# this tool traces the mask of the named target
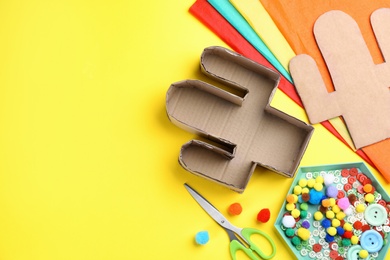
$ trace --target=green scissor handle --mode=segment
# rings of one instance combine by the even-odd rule
[[[276,252],[276,246],[271,237],[267,234],[259,230],[251,228],[244,228],[241,232],[242,236],[248,241],[249,245],[249,247],[247,247],[242,244],[238,241],[236,240],[232,240],[230,244],[230,252],[233,260],[236,260],[236,253],[238,250],[242,250],[249,258],[253,260],[257,260],[259,259],[256,255],[256,254],[261,257],[263,259],[268,259],[273,258]],[[250,238],[252,234],[258,234],[266,238],[268,242],[269,242],[272,248],[272,251],[270,255],[266,255],[261,249],[252,242]],[[255,255],[254,253],[255,251],[256,253]]]

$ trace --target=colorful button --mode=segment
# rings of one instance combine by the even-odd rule
[[[359,257],[359,253],[362,249],[362,247],[358,245],[355,245],[351,247],[350,248],[347,253],[347,259],[350,260],[358,260],[362,258]],[[365,258],[365,259],[369,259],[367,258],[369,257]]]
[[[378,204],[372,204],[368,206],[364,212],[364,217],[367,222],[368,223],[374,226],[378,226],[382,225],[386,222],[387,216],[387,212],[385,208],[382,205]]]
[[[382,237],[377,231],[373,230],[367,230],[361,235],[360,242],[361,247],[366,250],[370,253],[374,253],[380,251],[383,245],[383,239]]]
[[[356,168],[352,168],[349,170],[349,174],[352,176],[356,176],[358,173],[358,169]]]

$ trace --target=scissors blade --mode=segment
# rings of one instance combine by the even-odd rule
[[[237,232],[241,231],[230,223],[216,208],[201,195],[191,187],[187,184],[185,182],[184,186],[192,196],[198,203],[210,216],[212,218],[221,226],[226,229],[227,229]]]

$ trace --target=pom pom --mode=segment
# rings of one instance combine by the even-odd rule
[[[300,215],[300,211],[297,209],[295,209],[291,211],[291,215],[295,218],[298,218]]]
[[[317,191],[321,191],[323,188],[323,184],[322,183],[318,183],[318,182],[314,184],[314,189]]]
[[[294,229],[290,228],[287,228],[285,231],[286,236],[290,238],[292,238],[295,234],[295,233]]]
[[[335,217],[335,213],[334,212],[329,210],[329,211],[326,212],[326,217],[329,219],[333,219]]]
[[[310,190],[308,193],[302,193],[301,198],[303,202],[308,202],[310,199],[310,193],[309,195]]]
[[[355,209],[357,209],[355,210],[359,213],[361,213],[365,211],[365,205],[363,204],[358,204]]]
[[[346,210],[350,205],[348,198],[344,197],[345,198],[342,198],[337,201],[337,205],[343,210]]]
[[[351,244],[355,245],[359,243],[359,239],[358,236],[354,235],[353,235],[350,240],[351,240]]]
[[[303,228],[309,229],[310,227],[310,222],[306,220],[304,221],[303,221],[301,225],[302,225]]]
[[[332,221],[332,225],[333,227],[337,227],[340,226],[340,220],[336,219],[333,219]]]
[[[300,214],[300,218],[303,219],[307,217],[308,213],[306,210],[301,210]]]
[[[321,225],[326,229],[330,227],[331,225],[331,221],[328,219],[324,219],[323,221],[322,219]]]
[[[364,196],[366,202],[371,203],[375,200],[375,198],[373,194],[369,193]]]
[[[205,245],[209,240],[209,235],[207,231],[201,231],[197,233],[195,237],[195,242],[200,245]]]
[[[324,179],[323,176],[319,175],[320,176],[316,177],[315,182],[316,180],[316,184],[317,183],[323,184],[324,183]]]
[[[321,205],[326,208],[329,207],[330,207],[330,201],[328,199],[324,199],[321,201]]]
[[[299,237],[295,236],[291,239],[293,245],[296,246],[300,245],[301,243],[301,239]]]
[[[349,239],[344,238],[343,240],[342,238],[342,245],[345,247],[347,247],[351,245],[351,240]]]
[[[324,178],[324,182],[325,186],[329,186],[330,185],[334,182],[335,176],[332,174],[325,174],[323,178]]]
[[[336,198],[338,194],[338,190],[335,186],[331,185],[329,186],[327,186],[326,193],[327,196],[332,198]]]
[[[297,196],[298,195],[293,194],[289,194],[286,199],[288,203],[296,203],[298,199]]]
[[[343,227],[346,231],[352,231],[353,228],[351,224],[349,223],[345,223]]]
[[[335,236],[337,233],[337,229],[334,227],[330,227],[326,229],[327,233],[332,236]]]
[[[287,203],[286,206],[286,210],[289,211],[293,211],[291,210],[295,209],[295,204],[293,203]]]
[[[329,235],[331,234],[326,234],[325,238],[326,242],[328,242],[329,243],[334,241],[334,236]]]
[[[353,212],[353,208],[352,207],[348,207],[348,208],[344,210],[344,213],[347,215],[351,215],[355,212]]]
[[[307,183],[307,185],[309,188],[313,188],[315,183],[317,182],[313,179],[309,179]]]
[[[343,236],[345,232],[345,230],[340,226],[339,225],[336,229],[337,231],[337,233],[339,236]]]
[[[345,240],[349,240],[353,235],[353,232],[351,231],[345,231],[343,236],[341,236],[347,239]]]
[[[316,205],[320,204],[323,194],[321,192],[314,190],[316,189],[311,189],[309,193],[310,197],[309,201],[307,201],[311,204]]]
[[[367,258],[369,255],[368,251],[363,249],[359,251],[359,257],[363,259]]]
[[[270,217],[270,210],[267,208],[263,208],[265,209],[261,209],[257,216],[257,220],[260,222],[265,223],[269,221]]]
[[[322,219],[323,219],[323,214],[319,211],[318,211],[314,213],[314,219],[318,221]]]
[[[338,205],[334,205],[332,208],[332,211],[336,214],[340,212],[341,210]]]
[[[300,187],[301,186],[303,188],[307,186],[307,180],[305,178],[301,178],[303,179],[300,179],[298,183]]]
[[[298,229],[297,232],[298,237],[305,241],[307,241],[310,237],[310,232],[309,230],[302,227]]]
[[[371,192],[373,187],[372,186],[372,185],[368,183],[364,185],[363,188],[364,192],[369,193]]]
[[[308,210],[308,204],[307,203],[303,203],[301,204],[300,205],[300,209],[303,210]]]
[[[296,195],[300,195],[302,191],[302,187],[298,185],[296,185],[293,190],[293,193]]]
[[[290,215],[285,215],[282,219],[282,223],[284,227],[288,228],[292,228],[295,227],[296,222],[294,218]]]
[[[355,221],[353,225],[354,228],[358,230],[360,230],[361,229],[363,225],[362,222],[358,221]]]
[[[230,205],[228,209],[228,212],[232,215],[237,215],[241,214],[242,210],[242,207],[240,203],[234,203]]]

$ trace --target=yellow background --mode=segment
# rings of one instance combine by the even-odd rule
[[[213,45],[228,46],[187,12],[193,1],[148,1],[17,0],[0,2],[0,260],[33,259],[46,260],[79,259],[230,259],[227,235],[196,203],[182,186],[187,181],[225,214],[230,203],[239,202],[244,207],[241,215],[229,218],[235,225],[259,228],[270,234],[277,244],[277,253],[274,259],[291,259],[286,247],[276,234],[273,224],[292,181],[262,168],[257,169],[243,194],[239,194],[191,174],[181,168],[177,160],[181,145],[194,137],[174,125],[168,120],[165,110],[165,94],[171,83],[188,78],[206,79],[199,71],[199,57],[205,47]],[[302,166],[362,161],[359,157],[320,125],[315,125],[316,130],[301,164]],[[307,122],[304,111],[278,91],[272,105]],[[200,230],[208,230],[211,240],[204,246],[195,245],[194,236]],[[256,216],[259,210],[268,207],[271,211],[271,220],[264,224],[256,223]],[[377,172],[373,172],[389,193],[390,187]]]

